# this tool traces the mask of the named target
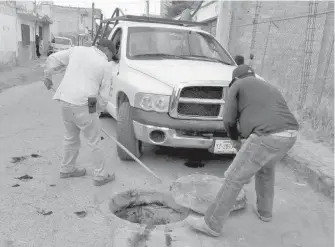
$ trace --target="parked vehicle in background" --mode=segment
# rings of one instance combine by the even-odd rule
[[[117,52],[111,64],[111,68],[114,74],[107,110],[112,117],[117,120],[117,139],[131,152],[139,158],[142,154],[142,143],[180,148],[193,148],[206,149],[213,153],[220,154],[235,154],[236,150],[223,127],[223,110],[228,90],[228,86],[232,79],[232,72],[237,66],[233,58],[211,34],[193,27],[202,24],[201,23],[135,16],[117,16],[103,22],[114,26],[108,38],[115,44]],[[130,156],[118,147],[118,155],[121,160],[131,160]],[[100,25],[100,29],[108,30],[109,29]]]
[[[51,42],[51,44],[48,49],[47,55],[49,56],[50,54],[63,50],[70,49],[68,48],[73,47],[73,43],[71,39],[70,38],[62,37],[54,37]]]

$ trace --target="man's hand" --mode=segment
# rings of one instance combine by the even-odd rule
[[[48,90],[50,90],[52,88],[53,84],[52,80],[48,78],[45,78],[44,81],[44,83]]]
[[[241,148],[242,144],[240,139],[238,140],[232,140],[232,145],[233,143],[234,149],[235,147],[238,152]]]

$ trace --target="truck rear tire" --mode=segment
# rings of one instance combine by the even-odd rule
[[[131,114],[131,108],[129,102],[123,102],[119,108],[117,124],[117,140],[126,148],[139,159],[142,155],[142,142],[136,139],[133,127],[133,124]],[[120,160],[127,161],[131,161],[134,159],[126,153],[123,149],[118,146],[117,147],[117,152],[120,159]]]

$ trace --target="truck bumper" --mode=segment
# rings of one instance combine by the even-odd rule
[[[220,135],[220,139],[225,139],[229,140],[224,129],[223,122],[219,121],[184,120],[171,118],[167,113],[146,112],[132,107],[133,130],[137,139],[149,144],[174,147],[191,148],[208,149],[212,147],[215,136],[208,135],[204,136],[196,133],[205,132],[211,134],[216,133]]]
[[[196,148],[207,149],[211,147],[213,143],[213,139],[211,138],[198,137],[186,136],[179,133],[174,129],[149,125],[142,124],[136,121],[133,121],[134,130],[136,138],[144,142],[156,145],[176,147],[191,148]],[[157,135],[152,135],[152,133],[157,133]],[[159,134],[160,138],[156,138]]]

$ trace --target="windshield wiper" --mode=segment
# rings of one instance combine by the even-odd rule
[[[184,58],[191,58],[202,59],[206,59],[208,61],[213,61],[221,63],[228,65],[233,65],[230,63],[226,62],[219,59],[205,56],[197,55],[183,55]]]
[[[149,53],[147,54],[141,54],[133,56],[134,57],[138,58],[141,57],[158,57],[172,59],[188,59],[186,58],[185,57],[171,54],[159,53]]]

